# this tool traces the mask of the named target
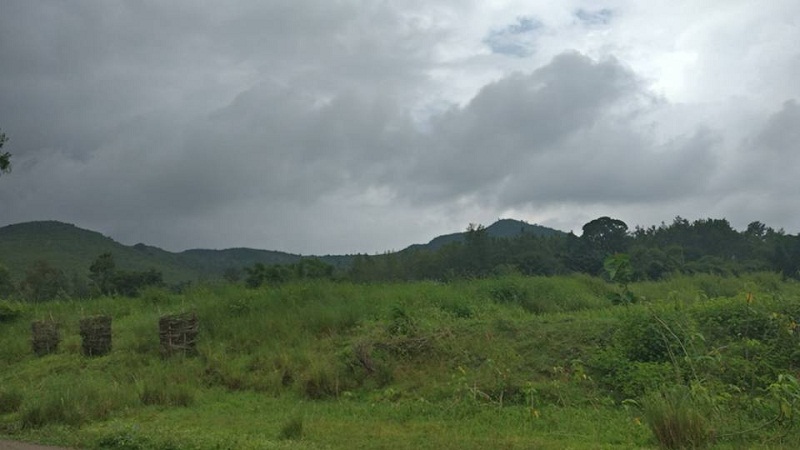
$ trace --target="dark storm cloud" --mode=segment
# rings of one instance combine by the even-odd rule
[[[141,241],[173,249],[246,245],[302,252],[381,250],[422,240],[507,211],[568,211],[553,224],[584,220],[588,211],[609,214],[620,211],[670,210],[666,217],[718,214],[724,217],[755,203],[764,210],[763,221],[797,204],[799,110],[795,93],[799,57],[768,44],[798,41],[790,23],[751,37],[759,44],[748,51],[715,47],[716,21],[698,25],[696,35],[664,41],[640,19],[659,19],[668,31],[685,22],[671,5],[657,14],[616,1],[612,9],[588,9],[579,1],[559,5],[503,7],[452,1],[367,2],[239,1],[216,5],[191,1],[13,1],[4,2],[0,16],[0,126],[11,138],[14,172],[0,179],[0,225],[36,219],[64,220],[104,232],[129,244]],[[691,81],[695,93],[728,92],[730,85],[765,97],[762,104],[735,96],[705,110],[690,102],[675,105],[659,90],[665,86],[677,91]],[[740,52],[753,67],[736,71]],[[686,48],[686,42],[701,42],[706,47]],[[737,27],[724,36],[744,36]],[[784,214],[779,225],[795,223]],[[665,66],[664,79],[654,79]]]
[[[800,154],[797,150],[800,139],[800,105],[794,100],[788,100],[781,105],[779,110],[773,113],[754,131],[752,136],[744,141],[738,152],[738,156],[731,165],[731,169],[727,171],[720,186],[721,190],[735,193],[748,192],[759,193],[769,193],[777,204],[782,197],[784,204],[800,206],[795,198],[800,194],[800,186],[797,182],[797,175],[800,171]]]
[[[544,204],[566,201],[589,203],[602,200],[608,202],[651,201],[685,195],[702,189],[707,178],[698,174],[710,172],[714,161],[711,151],[717,140],[710,130],[700,130],[666,143],[657,143],[651,137],[636,130],[655,101],[634,74],[616,60],[595,61],[581,54],[571,52],[557,56],[547,65],[529,74],[516,74],[485,86],[465,108],[455,108],[441,117],[423,143],[424,154],[420,157],[415,176],[423,183],[414,187],[420,200],[474,194],[491,203],[510,207],[533,202]]]

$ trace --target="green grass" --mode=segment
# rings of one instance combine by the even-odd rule
[[[689,430],[691,444],[707,430],[714,430],[717,447],[791,448],[798,436],[797,383],[775,383],[799,371],[800,286],[765,273],[743,278],[681,276],[659,283],[636,283],[630,287],[643,301],[629,306],[611,304],[614,286],[586,276],[544,278],[515,276],[441,284],[429,282],[364,285],[319,281],[250,290],[230,285],[202,285],[180,295],[151,289],[134,299],[100,299],[22,305],[12,321],[0,322],[0,436],[92,448],[657,448],[661,429]],[[162,315],[194,311],[201,324],[196,356],[163,357],[159,351],[158,320]],[[113,350],[106,356],[90,358],[82,356],[78,324],[81,318],[100,314],[113,317]],[[47,318],[60,322],[63,341],[55,354],[37,358],[30,348],[30,322]],[[692,387],[692,402],[677,403],[663,392],[681,392],[687,385]],[[701,403],[705,423],[692,435]]]

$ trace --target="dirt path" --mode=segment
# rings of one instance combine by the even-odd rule
[[[62,447],[46,446],[41,445],[22,442],[12,441],[0,440],[0,450],[69,450]]]

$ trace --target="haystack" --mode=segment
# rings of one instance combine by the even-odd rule
[[[32,344],[33,352],[38,356],[43,356],[52,353],[56,351],[61,339],[59,329],[59,324],[52,320],[44,320],[32,322]]]
[[[182,314],[162,316],[159,321],[159,331],[161,350],[162,355],[169,356],[177,353],[190,354],[196,353],[196,342],[198,331],[198,320],[195,313],[184,313]]]
[[[102,315],[80,319],[80,334],[82,338],[82,346],[83,354],[87,356],[101,356],[110,352],[112,347],[112,318],[109,316]]]

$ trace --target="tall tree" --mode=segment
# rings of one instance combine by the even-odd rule
[[[90,273],[89,277],[92,281],[95,288],[100,295],[109,295],[113,294],[114,288],[114,280],[116,272],[116,265],[112,253],[103,253],[89,266]]]
[[[26,272],[25,278],[21,281],[20,290],[23,296],[29,301],[39,301],[68,298],[69,282],[63,271],[53,266],[45,260],[39,260],[34,263]]]
[[[9,172],[11,168],[11,164],[10,160],[11,156],[10,153],[0,151],[0,170],[0,174]],[[0,149],[1,151],[3,147],[8,141],[7,136],[0,130]]]
[[[15,290],[14,285],[12,281],[11,274],[7,267],[1,264],[0,265],[0,298],[4,298],[12,294]]]
[[[581,239],[589,243],[593,248],[598,250],[607,255],[617,253],[621,253],[626,251],[628,242],[628,227],[626,223],[620,220],[604,216],[589,222],[583,226],[583,232]]]

